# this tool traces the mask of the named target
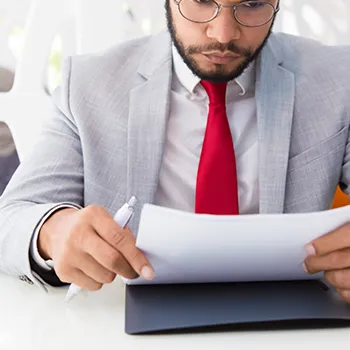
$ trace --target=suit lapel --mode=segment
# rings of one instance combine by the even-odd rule
[[[282,67],[282,60],[283,54],[277,50],[281,46],[272,34],[268,44],[263,51],[260,57],[258,64],[256,90],[257,110],[259,137],[259,164],[260,214],[275,213],[283,213],[284,206],[286,179],[288,165],[295,94],[295,80],[294,73],[287,70]]]
[[[130,94],[130,103],[128,127],[128,165],[127,188],[127,197],[136,196],[138,199],[134,218],[130,226],[133,232],[137,232],[140,215],[143,204],[153,202],[157,188],[160,168],[163,152],[167,121],[169,113],[169,106],[172,75],[172,67],[171,44],[170,37],[165,32],[153,38],[148,50],[143,58],[138,72],[142,78],[142,83],[133,89]]]
[[[128,127],[128,164],[127,197],[137,196],[139,201],[136,207],[135,216],[130,226],[133,232],[137,232],[141,209],[144,203],[153,203],[157,189],[170,104],[170,96],[172,76],[172,66],[171,43],[169,34],[165,31],[153,38],[142,60],[138,72],[142,80],[139,85],[130,92],[130,105]],[[256,95],[259,138],[259,155],[260,213],[282,213],[284,208],[285,191],[290,145],[295,93],[295,81],[293,73],[283,68],[283,54],[277,50],[280,46],[273,34],[261,55],[257,67]]]

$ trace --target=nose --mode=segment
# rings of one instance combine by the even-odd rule
[[[240,26],[235,19],[233,13],[232,8],[222,8],[220,12],[216,18],[212,21],[208,23],[207,34],[208,38],[213,39],[223,44],[225,44],[235,40],[239,39],[241,34],[240,31]]]

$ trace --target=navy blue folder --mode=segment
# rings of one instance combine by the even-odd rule
[[[125,332],[129,334],[188,332],[224,330],[229,330],[283,328],[309,328],[350,326],[350,306],[341,300],[337,294],[320,281],[315,280],[311,281],[296,281],[206,284],[150,285],[136,285],[126,286]]]

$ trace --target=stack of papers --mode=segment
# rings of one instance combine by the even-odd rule
[[[128,284],[148,284],[199,283],[298,280],[320,278],[322,275],[310,276],[303,271],[302,265],[306,256],[305,245],[317,238],[332,231],[348,222],[350,217],[350,206],[322,212],[302,214],[246,215],[234,216],[218,216],[194,214],[148,204],[143,207],[137,239],[137,247],[141,249],[150,261],[155,270],[156,276],[153,281],[146,281],[141,278],[134,280],[123,280]]]

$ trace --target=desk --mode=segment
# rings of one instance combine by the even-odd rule
[[[276,350],[331,349],[335,350],[348,348],[350,343],[350,328],[340,329],[296,331],[274,331],[205,333],[185,335],[128,336],[124,332],[124,286],[120,280],[116,280],[113,284],[105,286],[101,291],[84,295],[78,295],[69,305],[63,302],[65,290],[54,291],[50,294],[46,294],[37,288],[15,279],[0,274],[0,350],[105,350],[109,349],[146,350],[229,349],[247,350],[263,349]]]

